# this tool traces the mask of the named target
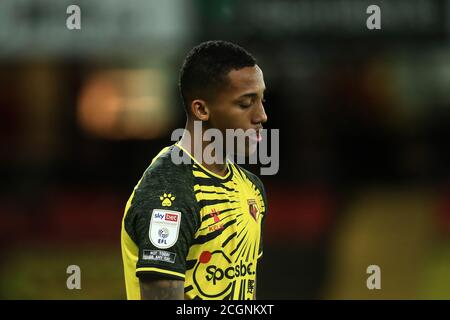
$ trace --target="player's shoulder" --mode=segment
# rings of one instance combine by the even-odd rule
[[[264,186],[262,181],[257,175],[246,169],[236,164],[233,165],[244,174],[245,174],[250,181],[259,189],[263,192],[264,192]]]
[[[160,210],[168,210],[176,212],[182,212],[185,216],[195,220],[196,218],[192,211],[196,204],[194,193],[192,169],[190,164],[181,162],[173,161],[171,153],[174,149],[174,145],[163,149],[153,159],[150,164],[144,172],[141,178],[135,187],[130,197],[125,210],[124,226],[127,233],[135,243],[139,243],[138,236],[143,236],[148,230],[150,220],[150,216],[155,209]]]
[[[161,150],[156,157],[154,157],[150,164],[144,172],[144,173],[138,187],[140,189],[151,189],[153,190],[163,188],[177,190],[184,189],[192,187],[193,180],[191,164],[181,161],[174,161],[173,152],[179,152],[175,144]]]

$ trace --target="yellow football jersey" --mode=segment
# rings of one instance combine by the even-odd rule
[[[127,203],[122,224],[121,240],[127,295],[128,299],[140,299],[139,277],[149,274],[158,275],[162,277],[184,280],[185,297],[189,299],[229,299],[240,300],[253,299],[258,259],[262,256],[262,228],[267,212],[267,202],[263,186],[258,177],[233,163],[229,162],[227,175],[223,177],[211,172],[198,163],[190,154],[179,145],[175,144],[162,150],[144,173]],[[177,152],[188,161],[176,165],[171,158],[171,152]]]

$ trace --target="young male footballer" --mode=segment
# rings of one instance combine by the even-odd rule
[[[261,139],[261,129],[267,118],[263,105],[265,86],[262,72],[252,55],[238,45],[223,41],[209,41],[200,44],[189,52],[181,69],[179,85],[187,116],[186,131],[180,141],[163,149],[152,161],[135,188],[127,203],[122,223],[121,242],[127,299],[228,299],[239,300],[256,299],[256,273],[258,260],[262,255],[262,229],[268,207],[264,188],[259,178],[228,159],[211,163],[194,156],[194,140],[199,138],[194,125],[200,123],[203,129],[217,129],[225,138],[227,129],[240,129],[254,132],[246,141],[243,149],[247,157],[256,150],[256,145]],[[185,161],[178,163],[173,162],[172,154],[179,154]],[[211,142],[201,139],[200,149],[204,150]]]

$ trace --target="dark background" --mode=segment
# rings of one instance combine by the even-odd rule
[[[0,4],[0,298],[9,299],[125,299],[120,243],[120,225],[126,201],[146,167],[161,148],[172,143],[169,136],[175,128],[184,127],[184,113],[177,87],[178,70],[188,50],[203,40],[219,39],[237,42],[254,54],[264,72],[267,89],[266,109],[269,119],[266,128],[280,129],[280,170],[275,176],[260,176],[266,186],[270,210],[265,232],[265,255],[259,266],[258,291],[259,298],[318,299],[421,299],[450,297],[450,148],[450,1],[293,1],[169,0],[21,1],[3,0]],[[82,290],[66,289],[67,265],[79,265],[82,271]],[[381,267],[382,290],[367,290],[367,268],[372,263]],[[81,30],[66,29],[67,7],[76,3],[81,9]],[[381,30],[368,30],[366,8],[373,3],[381,7]],[[259,174],[258,166],[249,168]]]

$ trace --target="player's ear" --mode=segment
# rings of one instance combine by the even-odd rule
[[[208,121],[210,112],[207,104],[204,100],[196,99],[198,100],[193,100],[191,104],[191,111],[194,116],[198,119],[202,121]]]

